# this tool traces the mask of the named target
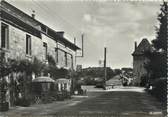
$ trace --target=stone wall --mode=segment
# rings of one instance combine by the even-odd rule
[[[47,45],[47,53],[53,57],[56,62],[57,58],[57,53],[56,48],[59,48],[65,52],[70,54],[71,56],[72,54],[72,60],[70,60],[69,54],[67,57],[67,66],[65,66],[65,53],[64,55],[62,51],[60,52],[58,52],[58,62],[57,64],[61,67],[72,68],[72,66],[75,70],[75,52],[67,47],[58,43],[52,39],[47,36],[43,34],[42,35],[42,39],[39,38],[28,33],[8,24],[4,22],[3,23],[8,25],[9,27],[9,49],[3,49],[5,52],[7,57],[15,59],[29,59],[31,60],[35,55],[39,60],[47,62],[46,61],[45,58],[45,51],[43,46],[43,42],[45,42]],[[31,37],[31,47],[32,53],[30,57],[30,55],[26,55],[26,34],[30,35]],[[0,37],[0,49],[1,47],[1,35]],[[1,24],[2,20],[0,23]],[[62,46],[57,46],[60,45]],[[72,61],[74,62],[69,62]],[[72,65],[73,63],[73,67]]]
[[[42,36],[42,44],[44,41],[47,45],[47,51],[49,55],[53,56],[53,57],[56,61],[56,51],[55,50],[56,46],[56,42],[52,39],[51,39],[45,35],[43,33]],[[43,48],[43,54],[44,52],[43,57],[44,60],[44,54],[45,56],[44,50]]]
[[[8,24],[7,24],[9,27],[9,49],[5,49],[6,55],[8,58],[15,59],[23,59],[27,58],[28,59],[32,59],[33,56],[35,56],[40,60],[42,60],[43,50],[42,52],[43,48],[42,50],[43,45],[42,40],[37,37],[34,36],[29,34],[29,33],[23,31]],[[26,55],[26,34],[30,35],[31,37],[32,45],[31,47],[32,51],[32,55],[30,56],[31,55]],[[2,22],[5,24],[7,23]]]
[[[145,63],[149,61],[147,58],[142,55],[143,56],[134,56],[133,60],[134,58],[133,63],[133,69],[134,67],[133,71],[136,81],[134,81],[138,84],[140,84],[141,81],[141,77],[147,75],[147,70],[145,68]]]
[[[73,51],[67,47],[62,44],[58,43],[57,44],[57,48],[60,48],[57,50],[58,54],[58,64],[56,64],[60,67],[64,67],[65,66],[67,68],[72,68],[76,69],[76,66],[75,61],[76,63],[75,58],[75,51]],[[65,51],[67,54],[67,67],[65,64]]]

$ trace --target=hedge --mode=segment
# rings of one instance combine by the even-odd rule
[[[152,87],[153,87],[151,91],[149,92],[154,96],[161,102],[162,102],[164,110],[165,109],[166,109],[167,104],[166,106],[167,102],[167,78],[163,77],[164,78],[159,78],[154,80],[152,83]]]

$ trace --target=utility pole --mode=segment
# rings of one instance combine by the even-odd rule
[[[78,56],[77,54],[77,50],[75,53],[75,65],[78,65],[76,64],[77,62],[77,58],[79,57],[83,58],[84,56],[84,34],[81,35],[82,43],[82,48],[81,53],[82,51],[81,55]],[[72,80],[72,89],[73,91],[76,83],[76,81],[73,77]],[[76,38],[74,38],[74,43],[76,46]]]
[[[76,57],[82,57],[80,58],[84,57],[84,34],[81,35],[82,44],[82,48],[81,53],[82,51],[81,55],[76,55]],[[74,42],[76,43],[76,38],[74,38]]]
[[[82,44],[82,48],[81,53],[82,51],[81,55],[77,55],[77,52],[75,52],[75,65],[78,65],[76,64],[77,62],[77,58],[83,58],[84,56],[84,34],[81,35]],[[76,46],[76,38],[74,38],[74,43]]]
[[[84,34],[82,34],[82,57],[84,57]]]
[[[104,83],[106,83],[107,75],[106,62],[106,46],[104,49]]]

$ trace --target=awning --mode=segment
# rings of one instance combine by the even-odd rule
[[[54,83],[56,81],[54,80],[53,79],[49,77],[41,76],[42,77],[38,77],[32,80],[32,82],[36,82],[45,83]]]

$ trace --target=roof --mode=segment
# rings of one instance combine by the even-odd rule
[[[21,20],[19,19],[18,19],[12,15],[11,15],[8,13],[4,11],[0,11],[2,18],[1,16],[1,20],[11,25],[15,26],[15,27],[20,29],[24,31],[29,33],[30,34],[35,36],[41,39],[41,32],[37,29],[30,25],[29,25]]]
[[[54,83],[56,81],[50,78],[51,77],[42,76],[40,77],[38,77],[32,80],[32,82],[46,83]]]
[[[23,28],[25,32],[26,31],[31,34],[35,36],[39,36],[38,37],[41,38],[41,34],[39,35],[39,32],[44,34],[48,36],[54,40],[65,44],[65,46],[69,47],[69,48],[74,50],[81,49],[73,43],[71,42],[62,35],[60,35],[60,32],[56,32],[56,31],[50,28],[44,24],[28,15],[28,14],[25,13],[14,6],[5,1],[1,1],[0,11],[1,15],[1,20],[6,21],[4,22],[10,23],[12,22],[15,27],[18,26],[23,30]],[[47,29],[48,31],[45,33],[43,29]],[[30,27],[32,28],[27,29],[27,27]],[[25,25],[27,26],[26,28]],[[36,31],[31,31],[34,30]],[[12,20],[11,18],[12,16]]]
[[[56,80],[55,83],[70,83],[70,79],[60,78]]]
[[[151,44],[149,42],[145,37],[140,43],[138,46],[139,47],[136,47],[134,52],[131,54],[134,56],[138,55],[142,55],[146,52],[144,51],[150,51],[152,48]]]

